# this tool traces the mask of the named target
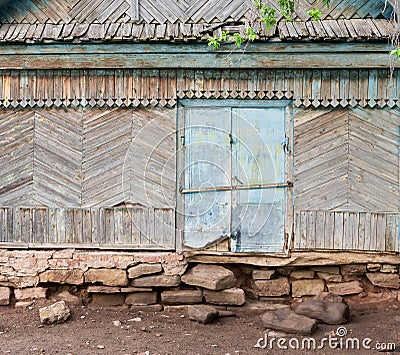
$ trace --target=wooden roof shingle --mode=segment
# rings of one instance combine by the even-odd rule
[[[201,24],[157,24],[107,23],[101,24],[95,23],[89,24],[85,23],[69,24],[27,24],[0,24],[0,42],[25,42],[30,43],[45,42],[83,42],[92,41],[96,42],[137,41],[200,41],[210,35],[216,34],[222,30],[241,33],[245,30],[245,24],[215,23],[211,25]],[[395,26],[391,21],[384,19],[342,19],[338,20],[324,20],[316,22],[310,21],[282,22],[267,32],[263,23],[258,24],[258,40],[263,41],[278,37],[282,40],[324,40],[339,41],[344,40],[348,41],[367,40],[386,40],[395,30]]]

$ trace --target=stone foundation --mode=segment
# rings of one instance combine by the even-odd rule
[[[208,264],[193,262],[187,263],[184,253],[164,252],[151,252],[89,251],[68,249],[62,250],[31,251],[25,250],[0,250],[0,306],[26,306],[36,299],[45,299],[63,300],[70,302],[103,306],[128,306],[134,309],[154,311],[182,307],[191,304],[206,303],[223,307],[243,307],[251,309],[268,309],[272,304],[281,305],[288,303],[295,299],[304,299],[312,297],[323,291],[328,291],[357,302],[400,301],[400,285],[399,264],[379,263],[359,263],[323,266],[318,265],[284,266],[271,266],[267,267],[236,263]]]

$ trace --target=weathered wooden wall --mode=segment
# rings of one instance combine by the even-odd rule
[[[136,208],[102,208],[98,209],[46,208],[26,208],[17,207],[13,208],[0,208],[0,246],[17,247],[67,247],[72,245],[89,248],[108,248],[175,249],[175,218],[173,209],[134,207]]]
[[[296,211],[305,210],[321,210],[379,212],[397,212],[399,208],[399,159],[400,137],[400,109],[374,109],[358,107],[347,109],[296,110],[295,116],[294,163],[295,180],[294,185]]]
[[[144,206],[169,208],[175,206],[175,110],[157,109],[80,109],[0,110],[0,206],[88,207],[101,206],[111,207],[123,203],[132,203]]]
[[[319,109],[295,110],[295,123],[294,169],[295,177],[294,187],[295,201],[295,236],[294,245],[295,249],[359,250],[392,252],[399,251],[400,245],[399,225],[400,221],[399,209],[400,131],[400,109],[376,109],[358,107],[345,109]]]
[[[327,250],[359,250],[370,251],[391,252],[400,251],[400,237],[399,233],[400,213],[379,213],[339,211],[331,211],[313,210],[311,211],[296,211],[295,218],[295,241],[294,248],[310,250],[314,249]]]
[[[292,99],[296,107],[396,107],[400,107],[400,74],[396,69],[391,77],[389,69],[316,70],[286,70],[282,69],[270,70],[163,70],[0,70],[0,107],[10,108],[75,107],[104,107],[175,106],[178,99],[189,98],[280,99]]]

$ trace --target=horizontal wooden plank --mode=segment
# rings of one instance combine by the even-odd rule
[[[129,54],[178,54],[183,53],[187,54],[222,53],[232,53],[232,48],[228,45],[223,45],[216,51],[207,46],[207,43],[120,43],[95,44],[97,43],[74,44],[68,43],[58,44],[51,43],[47,44],[38,44],[29,46],[21,44],[0,44],[1,55],[44,55],[89,54],[118,54],[122,55]],[[305,43],[297,42],[283,42],[279,43],[252,43],[247,46],[245,52],[239,54],[245,56],[258,53],[278,53],[282,54],[287,53],[297,54],[312,53],[346,53],[386,53],[392,48],[386,43],[317,43],[309,42]]]
[[[71,53],[58,55],[54,54],[28,54],[6,55],[0,51],[0,69],[94,69],[98,68],[109,69],[130,67],[147,69],[154,68],[191,68],[220,69],[234,67],[238,69],[275,68],[286,68],[290,62],[290,68],[314,68],[318,69],[322,67],[329,69],[348,67],[353,68],[387,68],[389,57],[388,51],[372,53],[368,52],[349,52],[291,53],[282,52],[268,53],[241,53],[234,52],[227,55],[223,51],[214,53],[209,52],[197,53],[165,53],[144,54],[130,53],[118,54],[96,53]],[[400,65],[396,63],[396,68]]]

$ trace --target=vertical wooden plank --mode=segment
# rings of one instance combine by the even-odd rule
[[[148,224],[149,240],[149,244],[153,245],[156,243],[155,240],[155,210],[152,208],[148,208]]]
[[[377,250],[377,214],[375,213],[371,213],[370,225],[370,237],[369,244],[366,245],[366,250],[375,251]]]
[[[8,235],[7,241],[12,242],[13,242],[14,239],[13,234],[13,209],[12,207],[8,207],[7,210],[7,237]]]
[[[314,249],[316,244],[316,211],[309,211],[307,214],[307,249]]]
[[[83,210],[79,208],[76,208],[72,210],[73,216],[74,225],[73,232],[73,240],[72,238],[73,243],[81,244],[83,240]]]
[[[334,240],[335,220],[335,213],[331,211],[326,211],[325,214],[325,231],[324,248],[330,250],[334,249]]]
[[[323,211],[317,211],[316,220],[316,226],[315,230],[316,240],[315,247],[318,249],[324,249],[325,241],[325,212]]]
[[[132,215],[130,209],[126,208],[124,208],[122,212],[123,212],[123,243],[126,245],[130,245],[131,243],[132,237]]]
[[[49,208],[49,213],[48,211],[49,217],[49,227],[48,240],[45,242],[52,243],[56,243],[57,241],[57,226],[56,213],[56,209],[54,208]]]
[[[397,219],[395,214],[387,214],[386,217],[385,241],[385,251],[390,252],[392,252],[396,251],[396,243],[397,237],[396,233]]]
[[[8,219],[7,208],[0,208],[0,242],[6,242],[8,241],[8,237],[7,220]]]
[[[334,212],[335,216],[334,217],[334,238],[333,242],[334,249],[342,249],[343,247],[343,235],[344,235],[343,212]]]
[[[66,209],[62,208],[58,208],[54,211],[56,212],[56,217],[57,233],[55,242],[58,243],[62,243],[62,244],[66,243],[67,223],[67,216]]]
[[[105,238],[105,243],[108,244],[113,244],[115,241],[114,236],[115,238],[115,229],[114,214],[114,210],[110,208],[105,208],[104,210],[105,228],[104,226]]]
[[[359,213],[359,217],[358,234],[358,239],[357,250],[364,250],[365,242],[365,234],[366,214],[364,213]]]
[[[376,247],[378,251],[385,251],[386,247],[386,218],[385,214],[381,213],[378,213],[377,216],[376,237]]]
[[[139,245],[141,240],[141,234],[140,230],[141,228],[140,224],[141,218],[141,209],[137,208],[132,208],[130,211],[132,218],[131,233],[131,243],[134,245]]]
[[[371,236],[371,213],[366,213],[365,216],[365,233],[363,250],[368,251],[370,250]]]
[[[163,215],[164,228],[163,231],[163,243],[172,247],[173,249],[175,246],[175,231],[174,214],[174,210],[172,209],[165,209]]]
[[[89,208],[85,208],[83,209],[82,210],[82,243],[85,244],[91,244],[92,242],[92,228],[91,211]]]
[[[158,246],[163,246],[164,222],[163,213],[163,209],[161,209],[155,208],[153,213],[154,217],[154,236],[152,241]]]
[[[115,208],[114,211],[114,231],[115,235],[114,242],[116,244],[122,244],[124,239],[123,230],[123,209],[121,208]]]
[[[355,212],[351,212],[350,214],[351,232],[351,239],[352,243],[351,246],[348,246],[353,250],[358,250],[358,243],[359,237],[358,235],[359,219],[360,214]]]
[[[149,243],[149,237],[148,224],[149,218],[148,213],[149,215],[149,210],[145,208],[144,207],[141,211],[140,216],[140,245],[148,245]]]
[[[21,243],[22,242],[21,229],[21,218],[22,220],[21,212],[20,208],[16,207],[14,208],[13,209],[13,222],[12,226],[13,226],[12,232],[13,238],[13,242],[17,243]]]
[[[99,245],[103,243],[105,243],[105,231],[104,233],[105,227],[104,212],[103,208],[92,208],[91,211],[92,236],[92,243],[99,243]]]
[[[301,225],[300,232],[300,249],[305,249],[307,246],[307,212],[303,211],[301,211],[300,214],[300,227]]]
[[[65,209],[65,242],[68,243],[73,243],[74,239],[75,239],[74,232],[74,216],[73,209]]]
[[[20,209],[21,215],[21,242],[25,243],[29,243],[31,241],[32,237],[32,226],[31,213],[31,209],[29,208],[22,208]]]
[[[343,213],[343,237],[342,248],[346,250],[347,250],[351,249],[352,243],[352,237],[351,232],[352,230],[350,218],[350,212],[347,211]]]
[[[34,211],[33,235],[33,239],[32,242],[38,244],[47,243],[48,241],[49,236],[48,235],[49,231],[48,218],[48,209],[46,208],[35,208]]]
[[[296,211],[295,214],[295,226],[294,245],[294,249],[300,249],[301,233],[300,219],[301,219],[300,211]]]

